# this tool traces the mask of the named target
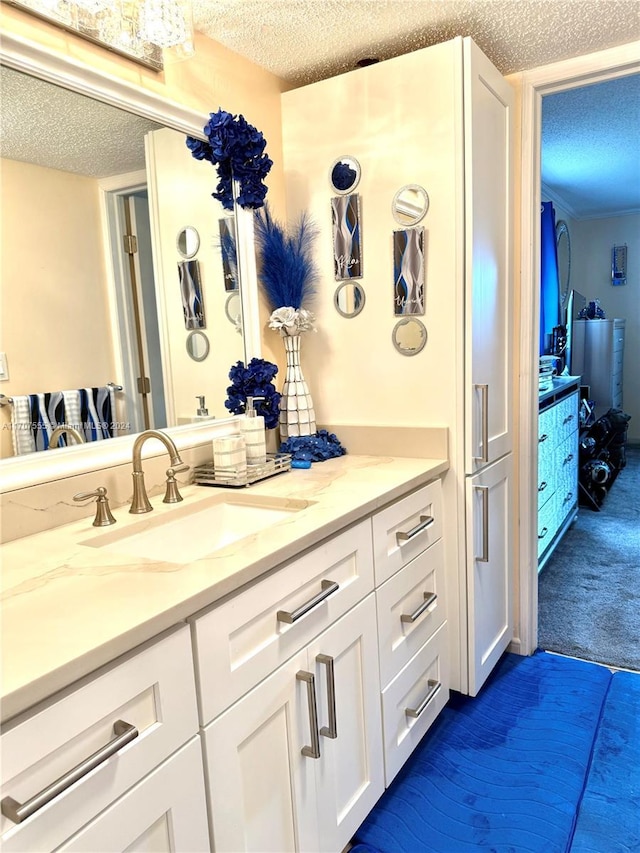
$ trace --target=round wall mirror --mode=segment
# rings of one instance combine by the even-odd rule
[[[345,194],[354,190],[360,179],[361,171],[359,162],[353,157],[349,156],[344,156],[336,160],[332,165],[330,172],[330,182],[334,191],[340,194]]]
[[[415,184],[402,186],[396,193],[392,202],[392,213],[395,221],[402,225],[414,225],[421,221],[427,213],[429,206],[429,198],[427,192],[422,186]]]
[[[352,282],[344,282],[337,287],[334,296],[334,304],[336,309],[341,316],[349,318],[356,316],[362,311],[365,303],[365,294],[364,290],[360,284]]]
[[[186,347],[189,356],[195,361],[200,362],[206,359],[209,353],[210,347],[209,341],[205,333],[201,331],[191,331],[187,338]]]
[[[200,246],[200,239],[199,234],[195,227],[191,226],[186,226],[178,232],[176,241],[177,249],[179,253],[183,258],[188,259],[194,258]]]
[[[406,356],[412,356],[417,354],[425,347],[427,340],[427,332],[426,328],[422,322],[416,318],[398,320],[392,332],[392,339],[394,346],[399,353]]]
[[[556,224],[556,242],[558,270],[559,304],[560,310],[561,322],[564,326],[566,320],[565,316],[569,289],[571,265],[571,250],[570,237],[567,223],[563,220],[559,220]]]
[[[225,313],[229,321],[239,326],[242,308],[240,295],[237,291],[228,296],[225,305]]]

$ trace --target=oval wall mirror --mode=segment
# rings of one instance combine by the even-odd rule
[[[427,213],[429,206],[429,198],[427,192],[422,186],[415,184],[402,186],[396,193],[392,202],[392,213],[395,221],[402,225],[414,225],[421,221]]]
[[[187,336],[186,347],[189,356],[195,361],[200,362],[206,359],[210,350],[210,346],[208,338],[204,332],[197,330],[192,332]]]
[[[192,226],[186,226],[178,232],[176,243],[179,254],[186,259],[192,259],[197,254],[200,244],[200,239],[199,234],[196,228]]]
[[[333,189],[336,193],[345,194],[354,190],[360,179],[361,171],[359,162],[353,157],[349,156],[345,156],[337,159],[332,165],[330,172],[330,182]]]
[[[400,319],[396,324],[392,333],[392,339],[394,346],[399,353],[406,356],[412,356],[417,354],[425,347],[427,340],[427,332],[426,328],[422,322],[416,318]]]
[[[235,325],[239,325],[240,321],[242,306],[240,294],[237,291],[228,296],[225,305],[225,313],[229,321]]]
[[[565,324],[565,314],[569,290],[571,263],[571,248],[570,237],[567,223],[563,220],[559,220],[556,224],[556,242],[558,269],[559,306],[560,308],[561,324]]]
[[[334,296],[334,304],[336,309],[341,316],[348,318],[358,315],[363,309],[365,302],[365,294],[364,290],[360,284],[352,282],[344,282],[337,287]]]

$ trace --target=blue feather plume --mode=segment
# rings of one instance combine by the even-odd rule
[[[299,309],[315,295],[318,275],[312,256],[313,244],[318,234],[318,228],[309,218],[306,212],[302,213],[297,221],[290,225],[288,235],[283,226],[275,220],[267,203],[263,210],[256,212],[255,221],[255,233],[260,265],[258,275],[272,310],[287,306]]]

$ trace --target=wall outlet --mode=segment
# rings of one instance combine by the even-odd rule
[[[8,363],[6,353],[0,351],[0,381],[8,380],[9,378]]]

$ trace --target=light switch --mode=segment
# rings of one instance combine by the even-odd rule
[[[6,353],[0,351],[0,381],[7,380],[9,379],[8,365]]]

